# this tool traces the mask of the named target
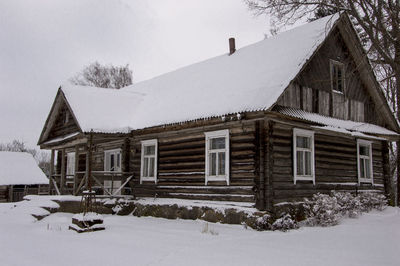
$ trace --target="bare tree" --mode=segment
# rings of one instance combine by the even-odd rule
[[[26,152],[31,154],[35,159],[38,165],[47,176],[49,175],[50,169],[50,156],[48,152],[40,151],[39,152],[35,149],[31,148],[28,148],[24,142],[19,140],[13,140],[12,142],[8,143],[0,143],[0,151],[22,152]]]
[[[129,68],[129,65],[122,66],[102,65],[97,62],[95,62],[85,67],[80,73],[70,79],[70,82],[76,85],[92,86],[104,88],[111,88],[118,89],[132,84],[132,72]]]
[[[373,65],[374,70],[379,82],[382,86],[384,93],[398,120],[400,119],[400,0],[244,0],[251,11],[253,11],[256,15],[265,14],[269,15],[271,19],[271,24],[279,28],[280,26],[294,23],[300,19],[306,18],[310,21],[336,12],[346,12],[354,23],[363,43],[362,43]],[[400,142],[397,142],[398,149],[391,149],[392,155],[394,155],[398,170],[400,165]],[[397,182],[397,195],[400,200],[400,182]],[[396,178],[399,180],[400,172],[399,170]]]

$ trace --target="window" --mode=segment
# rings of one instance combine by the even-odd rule
[[[358,139],[360,140],[357,140],[357,147],[358,169],[358,178],[360,184],[362,182],[373,183],[373,178],[372,157],[372,146],[370,141],[362,140]]]
[[[140,182],[145,181],[152,181],[157,182],[157,149],[158,145],[157,143],[157,139],[152,139],[154,140],[150,140],[142,141],[141,144],[141,178]]]
[[[311,180],[315,185],[314,155],[314,132],[306,130],[298,129],[293,129],[293,158],[294,184],[298,180]]]
[[[226,181],[227,185],[229,185],[229,130],[220,130],[222,131],[207,132],[205,133],[206,141],[206,155],[205,153],[206,161],[206,165],[205,184],[207,185],[208,181]]]
[[[65,111],[64,122],[64,124],[67,124],[69,122],[70,116],[69,112],[67,111]]]
[[[104,195],[108,195],[107,190],[110,194],[115,195],[121,195],[121,190],[118,191],[118,193],[116,193],[118,189],[119,189],[121,185],[121,181],[104,180],[104,189],[107,191],[104,191]]]
[[[71,153],[67,153],[67,165],[66,172],[67,178],[71,178],[75,173],[75,152],[69,152]]]
[[[344,93],[345,77],[344,64],[333,60],[332,59],[330,64],[331,72],[331,83],[332,91],[338,92],[340,93]]]
[[[104,167],[104,171],[109,172],[121,172],[121,149],[116,149],[112,150],[109,150],[105,151]]]

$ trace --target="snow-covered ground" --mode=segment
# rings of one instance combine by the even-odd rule
[[[208,229],[215,234],[203,233],[205,221],[177,220],[143,217],[103,215],[106,227],[105,231],[80,234],[68,229],[73,214],[65,213],[53,214],[37,222],[29,213],[44,214],[38,207],[38,201],[26,201],[18,203],[0,203],[0,265],[157,265],[326,265],[400,265],[400,208],[388,208],[382,212],[375,211],[364,215],[357,219],[344,219],[339,226],[324,228],[303,228],[286,232],[259,232],[236,225],[208,224]],[[51,201],[45,204],[52,207]]]

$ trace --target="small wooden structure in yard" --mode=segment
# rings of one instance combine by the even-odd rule
[[[0,151],[0,202],[10,202],[21,201],[25,195],[38,195],[42,194],[47,195],[48,193],[49,180],[39,167],[31,154],[23,152],[16,152]]]
[[[258,209],[272,211],[283,204],[300,201],[318,192],[327,193],[333,190],[358,191],[375,191],[388,194],[390,183],[388,143],[399,139],[399,126],[391,111],[379,86],[354,28],[348,16],[335,14],[237,50],[232,39],[229,53],[117,90],[78,86],[63,86],[59,89],[38,142],[41,148],[51,150],[52,166],[57,159],[56,167],[51,169],[51,194],[79,194],[88,187],[88,177],[93,176],[93,188],[97,193],[107,196],[132,195],[138,197],[157,197],[254,203]]]

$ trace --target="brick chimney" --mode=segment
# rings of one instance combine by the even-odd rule
[[[236,51],[235,44],[235,38],[229,38],[229,55],[231,55]]]

